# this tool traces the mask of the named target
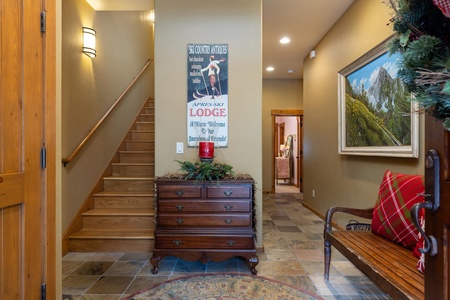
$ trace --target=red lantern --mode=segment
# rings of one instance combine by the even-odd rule
[[[213,159],[214,157],[214,142],[199,142],[199,155],[200,159]]]

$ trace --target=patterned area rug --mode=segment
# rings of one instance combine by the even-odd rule
[[[235,274],[204,274],[178,278],[161,283],[128,298],[130,300],[146,299],[159,300],[201,300],[270,300],[276,299],[283,300],[301,300],[305,299],[309,300],[322,298],[306,291],[273,280],[258,276]]]

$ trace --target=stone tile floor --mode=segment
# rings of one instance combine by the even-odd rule
[[[301,193],[284,193],[282,194],[264,194],[263,205],[263,243],[265,252],[257,254],[260,261],[256,268],[259,276],[275,279],[301,288],[317,294],[328,300],[335,299],[391,299],[334,249],[332,253],[332,263],[329,284],[323,281],[323,221],[317,216],[301,205]],[[121,299],[161,282],[174,278],[198,273],[235,272],[250,274],[246,261],[236,258],[219,263],[210,262],[205,264],[180,260],[174,257],[167,257],[160,262],[158,275],[151,274],[150,253],[72,253],[63,256],[63,300],[94,300],[99,299],[110,300]]]

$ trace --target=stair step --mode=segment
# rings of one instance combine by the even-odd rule
[[[154,149],[154,140],[127,140],[126,143],[126,150],[133,151],[149,151]]]
[[[119,151],[120,158],[120,162],[123,163],[154,163],[154,151]]]
[[[69,237],[70,243],[69,251],[74,252],[151,252],[154,248],[154,234],[152,229],[129,230],[88,230],[84,229]]]
[[[112,166],[112,172],[113,176],[143,176],[154,177],[154,164],[152,163],[124,163],[120,162],[122,163],[113,163]]]
[[[154,107],[146,107],[145,109],[144,107],[143,113],[146,114],[154,114]]]
[[[151,229],[122,230],[93,229],[83,229],[70,236],[71,239],[100,239],[98,238],[105,239],[127,239],[131,240],[138,239],[154,239],[154,231]]]
[[[83,218],[83,229],[107,229],[111,230],[118,229],[129,230],[136,229],[153,229],[154,227],[155,214],[153,209],[143,209],[139,208],[127,209],[118,209],[96,208],[82,214]]]
[[[104,191],[126,191],[133,192],[131,191],[140,192],[150,192],[154,190],[154,178],[148,177],[106,177],[103,179],[104,183]]]
[[[154,119],[154,115],[153,113],[151,114],[142,114],[139,116],[139,120],[143,122],[154,122],[155,118]]]
[[[146,130],[153,131],[154,133],[155,126],[154,122],[148,122],[138,121],[140,122],[136,122],[136,130],[140,131],[142,130]]]
[[[131,136],[132,140],[147,140],[154,141],[155,134],[154,130],[131,130]]]
[[[123,208],[154,208],[154,194],[152,193],[119,192],[110,192],[102,191],[94,195],[94,208],[114,208],[118,209]]]
[[[127,217],[136,216],[154,216],[155,214],[154,210],[152,209],[131,208],[127,209],[102,208],[95,208],[90,210],[83,213],[83,216],[129,216]]]

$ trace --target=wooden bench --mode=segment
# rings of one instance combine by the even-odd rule
[[[424,299],[424,275],[417,270],[416,266],[418,259],[412,255],[412,251],[401,246],[385,238],[368,231],[332,230],[332,217],[335,212],[341,212],[368,219],[372,219],[373,208],[365,209],[359,209],[339,207],[333,207],[327,211],[324,230],[325,264],[324,278],[328,283],[331,258],[331,246],[333,246],[378,286],[394,299]]]

